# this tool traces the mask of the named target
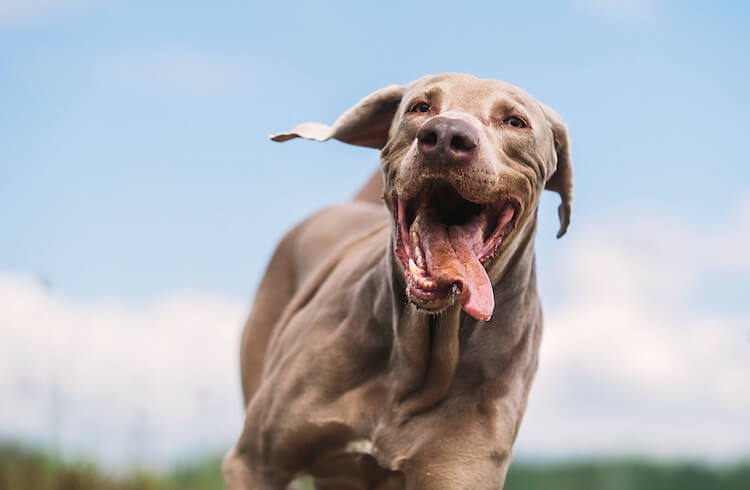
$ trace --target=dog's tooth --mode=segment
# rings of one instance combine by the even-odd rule
[[[425,261],[423,252],[419,246],[416,246],[415,249],[416,262],[419,267],[424,270],[425,268]]]
[[[424,277],[421,273],[419,274],[412,275],[412,279],[416,285],[423,289],[435,289],[437,286],[437,282],[431,279]]]
[[[414,276],[414,280],[417,285],[424,289],[425,288],[424,283],[426,279],[424,277],[418,276]]]
[[[416,230],[412,230],[411,237],[411,239],[414,244],[418,244],[419,242],[419,238],[417,232],[416,234]]]
[[[410,258],[408,264],[409,270],[412,276],[416,278],[417,276],[421,276],[421,272],[414,260]]]
[[[413,222],[411,227],[412,231],[417,232],[418,232],[422,217],[421,209],[419,209]]]

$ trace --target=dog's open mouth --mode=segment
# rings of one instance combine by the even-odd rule
[[[518,208],[518,203],[509,197],[493,203],[479,204],[463,199],[452,186],[445,182],[433,182],[425,187],[413,199],[403,199],[396,197],[395,215],[397,226],[396,254],[404,266],[409,299],[420,308],[429,311],[439,311],[453,303],[456,295],[460,295],[463,310],[475,319],[488,321],[494,311],[494,296],[491,282],[483,264],[495,254],[503,240],[513,228]]]

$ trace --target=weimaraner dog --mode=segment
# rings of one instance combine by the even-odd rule
[[[542,329],[542,311],[536,287],[534,245],[538,202],[543,188],[561,195],[559,238],[568,228],[573,190],[573,175],[567,130],[557,114],[520,89],[503,82],[459,74],[444,74],[378,90],[341,115],[332,127],[317,123],[302,123],[291,132],[271,136],[274,141],[302,138],[324,141],[332,138],[351,144],[381,149],[381,169],[352,202],[320,211],[290,231],[279,244],[259,288],[241,341],[241,368],[246,417],[242,435],[223,463],[224,484],[231,490],[296,488],[298,475],[312,475],[317,489],[502,489],[535,370]]]

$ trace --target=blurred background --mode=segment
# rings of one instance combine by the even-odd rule
[[[750,147],[747,136],[750,107],[750,3],[642,0],[573,0],[554,2],[219,2],[84,0],[0,0],[0,488],[218,488],[218,455],[233,444],[243,422],[238,370],[238,340],[254,291],[277,240],[296,222],[324,205],[348,200],[378,165],[378,152],[337,143],[271,143],[266,136],[311,119],[329,123],[360,98],[390,83],[405,83],[429,73],[456,71],[511,81],[558,111],[569,125],[577,181],[571,228],[562,240],[555,240],[557,195],[545,194],[539,209],[538,272],[546,319],[541,363],[517,445],[508,488],[750,488]]]

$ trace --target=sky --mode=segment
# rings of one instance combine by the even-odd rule
[[[0,3],[0,340],[0,436],[90,456],[109,465],[167,463],[204,452],[226,450],[239,434],[242,416],[237,368],[238,334],[268,257],[284,231],[322,206],[347,200],[378,166],[378,152],[337,143],[271,142],[266,136],[311,119],[328,123],[365,95],[391,83],[407,83],[426,74],[454,71],[511,81],[558,111],[569,126],[576,180],[571,229],[563,239],[555,240],[557,195],[543,196],[537,242],[539,283],[546,314],[540,368],[515,451],[522,458],[552,458],[620,454],[727,461],[750,457],[750,389],[750,253],[750,147],[747,143],[750,75],[750,7],[745,2],[586,0],[551,2],[298,2],[160,2],[101,0],[5,0]]]

